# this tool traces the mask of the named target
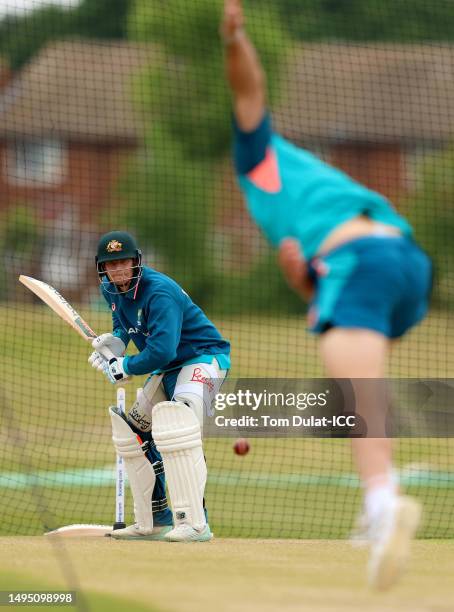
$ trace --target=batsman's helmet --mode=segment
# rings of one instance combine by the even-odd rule
[[[105,262],[131,258],[136,259],[141,259],[141,253],[133,236],[124,231],[112,231],[103,235],[100,239],[98,243],[96,259],[96,265],[105,263]]]
[[[142,254],[133,236],[126,232],[117,230],[104,234],[99,240],[97,249],[96,264],[100,283],[106,273],[104,263],[111,261],[129,259],[134,259],[134,267],[133,278],[135,282],[132,286],[133,289],[137,287],[140,281],[143,272],[142,259]],[[116,293],[124,293],[117,288]],[[111,292],[107,287],[106,292]]]

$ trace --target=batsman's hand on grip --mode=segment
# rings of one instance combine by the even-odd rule
[[[108,360],[103,353],[103,349],[107,349],[117,357],[122,357],[126,349],[124,342],[119,338],[110,333],[103,333],[92,341],[92,346],[95,350],[90,356],[88,360],[92,367],[103,372],[108,365]]]
[[[124,368],[125,357],[119,357],[117,358],[112,358],[109,362],[104,368],[104,372],[109,380],[112,384],[116,384],[120,382],[125,382],[129,377]]]

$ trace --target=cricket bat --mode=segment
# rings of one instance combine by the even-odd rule
[[[97,335],[64,297],[52,286],[44,282],[25,275],[19,275],[19,281],[24,285],[44,302],[59,316],[68,324],[86,341],[91,342],[97,337]],[[103,346],[102,351],[103,356],[109,360],[116,357],[111,351]]]
[[[98,335],[92,330],[88,324],[60,293],[52,286],[42,281],[20,274],[19,281],[23,284],[51,308],[56,314],[68,324],[86,341],[92,342]],[[112,526],[105,525],[85,524],[76,524],[62,527],[47,533],[44,535],[56,535],[66,537],[95,536],[102,536],[109,535],[112,530]],[[102,354],[109,360],[115,356],[110,350],[103,347]]]

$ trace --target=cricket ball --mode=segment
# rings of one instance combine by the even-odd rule
[[[249,451],[250,447],[249,443],[246,439],[242,438],[236,441],[233,447],[234,451],[237,455],[246,455]]]

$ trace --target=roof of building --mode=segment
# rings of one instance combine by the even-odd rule
[[[111,42],[75,41],[56,42],[45,48],[25,67],[0,96],[0,137],[11,138],[18,136],[48,138],[56,137],[89,142],[110,142],[135,143],[144,130],[139,111],[133,103],[134,88],[132,76],[139,70],[144,68],[152,60],[153,48],[149,45],[132,44],[119,41]]]
[[[299,141],[402,143],[414,144],[420,141],[443,141],[453,138],[454,131],[454,46],[437,44],[403,45],[377,43],[373,44],[310,44],[298,49],[289,60],[292,77],[284,89],[276,115],[276,125],[287,136]]]
[[[452,139],[454,131],[454,46],[438,44],[410,45],[383,44],[326,44],[307,44],[295,50],[289,59],[287,80],[283,82],[280,102],[275,114],[277,128],[295,142],[338,143],[390,143],[413,144],[425,141],[438,142]],[[75,40],[54,43],[43,49],[6,88],[0,98],[0,138],[22,137],[63,138],[86,142],[135,144],[143,134],[144,124],[139,105],[134,104],[133,76],[157,57],[156,47],[119,41],[101,42]]]

